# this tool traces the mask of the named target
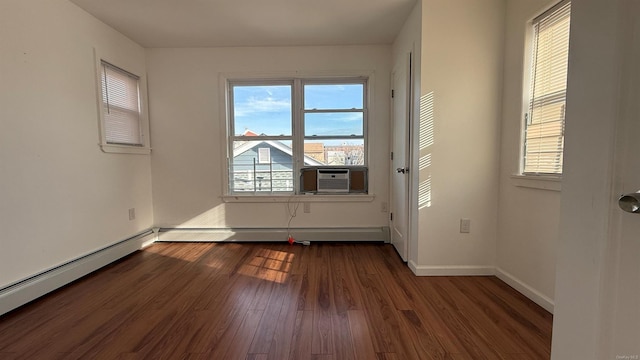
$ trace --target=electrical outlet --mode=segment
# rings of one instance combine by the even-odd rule
[[[460,219],[460,233],[470,233],[470,219],[466,219],[462,218],[464,219]]]
[[[311,203],[307,202],[305,202],[304,204],[303,202],[303,207],[304,213],[310,213],[311,211]]]
[[[386,202],[382,202],[381,205],[381,212],[386,213],[389,211],[388,208],[388,203]]]
[[[128,210],[129,216],[129,220],[134,220],[136,216],[135,213],[135,208],[131,208]]]

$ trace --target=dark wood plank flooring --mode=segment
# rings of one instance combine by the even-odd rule
[[[302,359],[328,360],[353,359],[549,359],[553,316],[494,277],[415,277],[389,245],[316,243],[311,246],[255,243],[157,243],[0,318],[0,359]]]

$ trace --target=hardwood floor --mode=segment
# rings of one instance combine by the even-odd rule
[[[0,318],[0,359],[313,359],[317,360],[364,359],[548,359],[550,355],[552,316],[495,277],[415,277],[389,245],[316,243],[311,246],[255,243],[158,243]]]

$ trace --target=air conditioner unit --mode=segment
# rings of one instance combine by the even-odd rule
[[[337,193],[344,192],[349,192],[350,170],[348,169],[317,169],[317,192],[333,192]]]

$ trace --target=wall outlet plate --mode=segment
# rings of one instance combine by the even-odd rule
[[[462,218],[464,219],[460,219],[460,233],[470,233],[470,219],[468,219]]]

